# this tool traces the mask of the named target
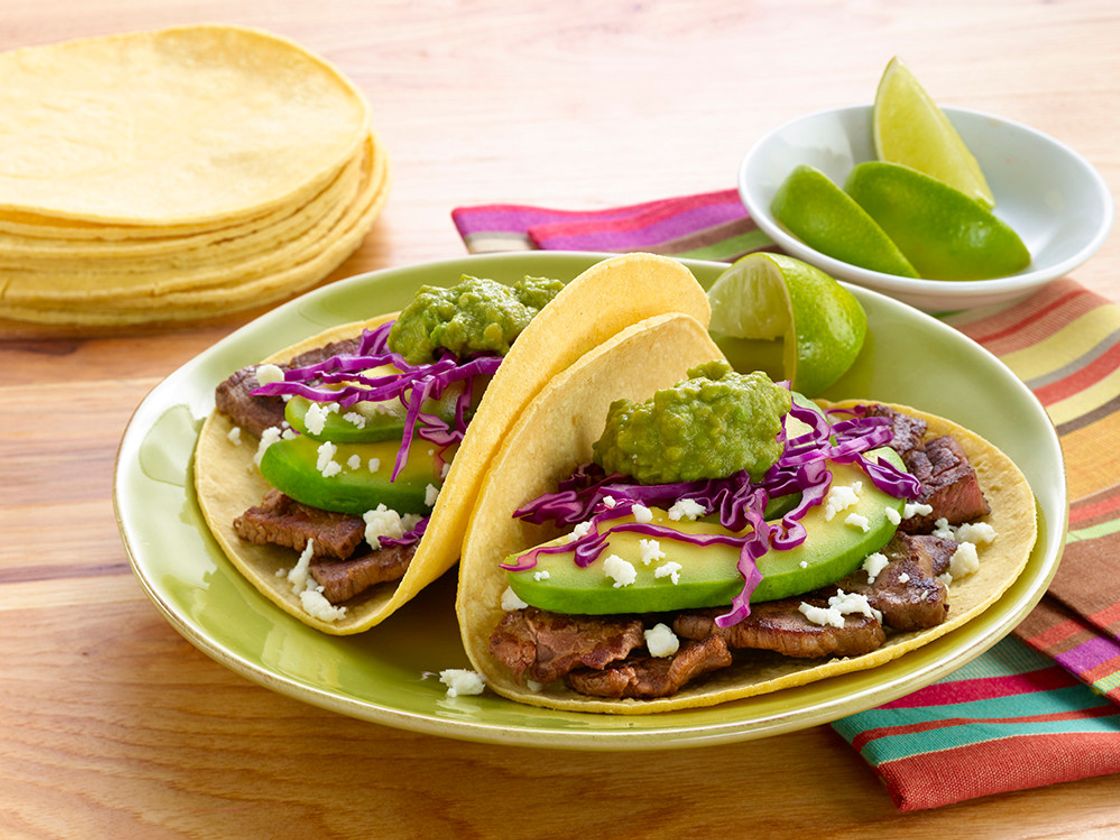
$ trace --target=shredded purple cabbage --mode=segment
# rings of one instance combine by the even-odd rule
[[[486,355],[463,361],[447,350],[441,350],[430,364],[413,365],[387,347],[387,339],[394,322],[388,322],[372,330],[363,331],[356,354],[339,354],[312,365],[286,370],[284,381],[261,386],[252,392],[254,396],[294,395],[322,403],[336,402],[343,410],[361,401],[380,402],[398,400],[405,408],[404,427],[391,478],[395,480],[407,463],[413,437],[418,437],[440,447],[440,460],[449,447],[463,440],[467,425],[466,413],[483,378],[495,374],[502,361],[502,356]],[[456,399],[454,417],[450,423],[421,409],[425,401],[439,399],[454,383],[463,383],[462,391]],[[361,372],[383,365],[394,365],[400,372],[374,377],[363,376]],[[323,387],[342,384],[339,388]]]
[[[387,537],[380,537],[379,542],[382,547],[407,546],[412,545],[419,542],[426,531],[427,526],[429,522],[429,517],[425,516],[420,519],[411,529],[404,533],[399,538]]]
[[[867,417],[864,405],[841,412],[848,418],[835,423],[821,413],[793,402],[790,414],[811,428],[795,438],[786,438],[784,427],[777,438],[785,444],[781,457],[756,484],[745,470],[726,478],[643,486],[618,473],[608,475],[596,464],[581,465],[551,493],[542,495],[514,512],[514,516],[533,523],[571,527],[587,522],[586,534],[557,545],[537,547],[519,557],[517,563],[501,565],[510,572],[533,569],[540,554],[573,553],[576,564],[584,568],[601,556],[611,532],[634,532],[697,545],[723,544],[740,547],[738,569],[745,583],[733,600],[730,611],[715,620],[721,628],[737,624],[750,614],[750,596],[763,578],[755,562],[769,550],[789,550],[805,542],[807,534],[801,520],[811,508],[822,503],[829,491],[832,477],[826,462],[857,464],[878,488],[896,498],[916,499],[922,490],[918,480],[884,460],[877,463],[867,459],[863,453],[888,444],[894,437],[887,418]],[[740,536],[688,534],[663,526],[633,522],[613,525],[600,532],[599,525],[630,515],[636,504],[666,508],[681,500],[691,500],[702,506],[706,515],[718,513],[720,525],[734,532],[752,529]],[[766,522],[764,512],[770,499],[801,492],[799,503],[775,523]]]

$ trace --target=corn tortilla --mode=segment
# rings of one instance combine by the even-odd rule
[[[321,241],[299,261],[280,271],[252,279],[232,279],[222,287],[160,293],[156,291],[128,297],[124,303],[99,304],[95,309],[53,304],[44,306],[34,302],[8,302],[5,289],[0,286],[0,318],[39,323],[101,328],[146,323],[162,323],[218,317],[241,310],[259,307],[286,298],[319,282],[342,263],[359,245],[380,212],[388,192],[388,177],[382,167],[379,182],[376,169],[362,189],[363,196],[348,208],[334,230],[323,236]]]
[[[101,266],[93,262],[71,263],[42,270],[0,268],[0,299],[14,303],[59,303],[85,301],[129,301],[138,297],[222,286],[266,276],[305,260],[308,255],[327,248],[345,226],[339,224],[347,213],[354,214],[362,208],[362,191],[376,188],[384,173],[384,158],[369,148],[337,202],[305,230],[290,240],[266,241],[256,251],[225,256],[222,244],[212,247],[204,258],[191,253],[169,258],[146,258],[126,263],[114,262]]]
[[[1027,480],[1009,458],[987,441],[951,421],[902,406],[893,407],[926,419],[931,434],[952,434],[966,451],[993,511],[986,519],[999,534],[994,543],[981,549],[980,571],[950,585],[950,617],[938,627],[907,633],[892,632],[884,646],[863,656],[811,661],[743,651],[731,668],[717,671],[669,698],[646,700],[610,700],[584,696],[564,688],[549,687],[537,693],[515,682],[508,670],[489,655],[489,636],[504,614],[499,602],[508,580],[498,564],[508,555],[556,536],[558,532],[513,519],[512,512],[530,499],[550,491],[578,465],[591,460],[592,444],[602,433],[609,403],[619,398],[641,399],[684,378],[688,366],[721,356],[699,324],[688,327],[688,318],[667,319],[626,330],[574,363],[528,404],[495,456],[480,489],[464,542],[459,575],[457,610],[463,642],[471,662],[494,691],[517,702],[556,709],[619,714],[638,714],[707,706],[793,687],[844,673],[875,667],[929,642],[965,624],[995,602],[1023,570],[1036,537],[1035,502]]]
[[[8,128],[0,135],[0,213],[18,221],[25,215],[117,225],[171,226],[238,222],[278,208],[300,206],[321,190],[360,149],[370,116],[363,97],[334,67],[288,40],[245,27],[199,25],[73,41],[0,53],[0,114]]]
[[[251,440],[235,447],[226,437],[231,421],[214,411],[203,425],[195,455],[194,472],[199,504],[212,532],[231,561],[260,592],[288,613],[323,632],[344,636],[374,627],[456,563],[477,489],[493,456],[526,402],[573,362],[612,335],[653,314],[681,309],[706,322],[711,314],[705,294],[688,270],[674,260],[647,254],[629,254],[599,262],[568,283],[518,337],[488,387],[455,458],[431,516],[429,527],[405,576],[396,586],[385,584],[349,603],[346,617],[334,623],[324,622],[305,613],[284,579],[275,576],[278,568],[290,568],[296,558],[292,550],[252,545],[238,538],[231,527],[233,519],[261,500],[268,486],[251,463],[255,448]],[[366,322],[337,327],[271,356],[267,361],[283,361],[303,351],[349,335],[394,316],[383,315]]]
[[[204,231],[181,236],[158,235],[149,237],[98,239],[67,239],[0,232],[0,267],[32,267],[41,270],[53,270],[65,267],[68,261],[100,264],[111,261],[116,265],[127,265],[128,261],[144,259],[151,268],[153,258],[197,259],[205,257],[207,251],[219,250],[223,258],[256,250],[271,242],[289,239],[305,231],[330,208],[342,201],[343,193],[360,178],[361,158],[355,158],[347,162],[331,181],[307,203],[294,209],[286,207],[237,225],[216,227]],[[157,235],[164,232],[156,228]]]

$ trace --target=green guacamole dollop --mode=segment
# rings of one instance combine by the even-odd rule
[[[510,286],[488,279],[463,275],[457,285],[448,288],[423,286],[409,305],[401,313],[388,336],[388,347],[412,364],[429,363],[438,348],[446,348],[461,357],[491,352],[507,354],[511,344],[530,321],[563,287],[563,282],[554,279],[528,276]]]
[[[726,362],[713,361],[687,371],[689,378],[668,389],[657,391],[651,399],[637,403],[623,399],[611,404],[603,436],[593,445],[593,459],[609,473],[617,472],[634,477],[640,484],[657,484],[725,477],[745,469],[757,480],[779,458],[783,446],[775,440],[792,403],[790,391],[776,384],[761,370],[746,375],[733,371]]]

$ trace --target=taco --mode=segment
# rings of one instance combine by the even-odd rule
[[[201,429],[193,470],[199,505],[213,535],[234,565],[264,596],[301,621],[329,634],[352,634],[376,625],[455,563],[478,486],[496,449],[528,400],[560,372],[610,335],[652,314],[682,309],[706,320],[709,303],[689,271],[675,261],[651,255],[633,254],[602,261],[567,284],[548,278],[526,278],[511,286],[465,275],[453,288],[424,287],[403,311],[333,328],[236,372],[216,387],[216,408]]]
[[[1025,476],[997,447],[947,419],[897,404],[814,403],[762,374],[732,372],[700,323],[686,315],[663,315],[627,328],[570,366],[530,402],[508,434],[483,483],[462,550],[457,609],[463,641],[472,664],[494,691],[518,702],[566,710],[632,714],[712,705],[876,666],[959,628],[991,605],[1022,572],[1036,537],[1035,504]]]

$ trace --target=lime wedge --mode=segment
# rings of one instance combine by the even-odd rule
[[[781,255],[759,252],[741,258],[720,275],[707,294],[713,311],[709,330],[734,366],[741,369],[765,369],[774,377],[790,378],[793,389],[811,397],[824,391],[849,369],[861,350],[867,330],[866,314],[854,296],[824,272],[799,260]],[[774,349],[781,346],[781,370],[773,371]]]
[[[986,279],[1014,274],[1030,264],[1031,255],[1019,236],[1009,226],[968,196],[940,181],[907,167],[890,163],[866,162],[853,167],[844,189],[881,226],[923,278],[951,280]]]
[[[855,201],[818,169],[804,164],[794,169],[779,188],[771,204],[771,213],[791,233],[811,248],[836,259],[871,270],[914,278],[920,276],[883,230]]]
[[[910,70],[896,57],[888,63],[879,84],[874,105],[873,132],[878,158],[882,161],[905,165],[947,184],[989,208],[995,206],[995,200],[977,161],[949,120],[920,84]]]

